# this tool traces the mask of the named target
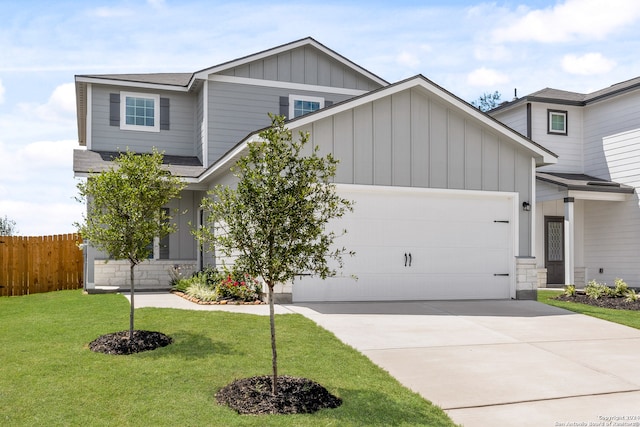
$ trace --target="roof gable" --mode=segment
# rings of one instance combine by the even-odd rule
[[[311,38],[303,39],[224,63],[196,72],[194,78],[203,80],[214,74],[238,77],[251,78],[326,86],[332,86],[364,90],[369,90],[388,85],[388,82]]]

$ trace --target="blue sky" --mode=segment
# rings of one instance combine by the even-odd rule
[[[182,0],[122,0],[96,1],[0,0],[0,217],[6,216],[15,221],[20,235],[60,234],[74,231],[73,222],[81,219],[83,206],[73,199],[77,192],[72,170],[72,150],[77,147],[74,74],[165,72],[192,72],[301,38],[310,36],[391,83],[420,73],[469,102],[482,94],[498,90],[506,101],[512,98],[516,87],[520,96],[548,87],[587,93],[640,75],[640,4],[637,0],[439,1],[264,1],[238,2]]]

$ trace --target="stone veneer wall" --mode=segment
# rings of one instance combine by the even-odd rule
[[[539,270],[536,266],[536,259],[532,257],[516,257],[516,299],[521,300],[537,300],[537,291],[539,283]]]
[[[171,276],[169,272],[173,267],[179,266],[181,271],[182,277],[188,277],[196,270],[197,262],[194,260],[151,260],[143,262],[135,267],[135,290],[166,290],[170,289]],[[112,287],[117,287],[121,290],[129,290],[130,264],[128,260],[111,260],[105,263],[105,260],[95,260],[94,265],[95,271],[94,276],[94,280],[96,288],[107,286]]]

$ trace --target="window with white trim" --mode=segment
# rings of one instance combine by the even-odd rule
[[[305,114],[313,112],[319,109],[324,108],[325,104],[324,98],[298,95],[289,95],[289,113],[288,117],[293,118],[301,116]]]
[[[563,135],[567,135],[567,122],[567,111],[561,110],[548,110],[548,133],[551,134]]]
[[[121,92],[120,105],[121,109],[120,128],[124,130],[130,130],[160,132],[160,99],[159,95],[141,93],[125,92]]]

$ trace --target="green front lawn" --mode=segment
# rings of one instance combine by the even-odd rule
[[[542,290],[538,290],[538,301],[550,305],[558,307],[582,314],[588,315],[635,328],[640,329],[640,311],[634,310],[620,310],[597,307],[585,304],[556,300],[554,298],[562,293],[561,291]]]
[[[79,291],[62,291],[21,297],[0,297],[0,426],[44,425],[87,426],[161,426],[401,426],[406,425],[443,426],[454,425],[444,412],[407,389],[355,350],[343,344],[332,334],[300,315],[278,315],[276,319],[279,336],[279,373],[313,379],[344,400],[341,407],[306,415],[242,416],[214,402],[215,392],[235,379],[271,373],[271,361],[268,317],[228,313],[146,308],[136,310],[136,329],[160,331],[175,338],[172,345],[149,352],[128,356],[115,356],[91,352],[86,345],[101,334],[128,329],[128,302],[122,295],[84,295]]]

